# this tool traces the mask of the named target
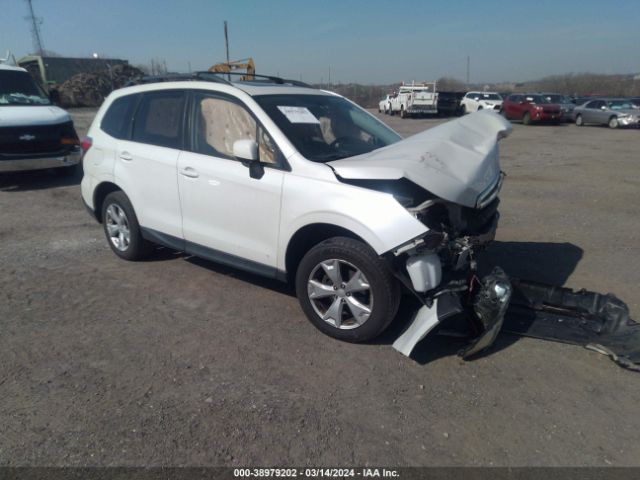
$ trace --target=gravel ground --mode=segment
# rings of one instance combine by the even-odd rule
[[[305,319],[287,286],[168,251],[161,251],[150,261],[131,264],[118,259],[108,248],[101,229],[83,210],[77,179],[61,179],[48,172],[0,176],[0,465],[385,465],[394,466],[447,465],[640,465],[640,376],[620,368],[605,357],[578,347],[501,335],[489,354],[468,363],[454,355],[460,344],[439,336],[420,343],[414,359],[405,358],[390,348],[398,327],[372,345],[345,344],[322,335]],[[510,274],[571,286],[613,292],[629,304],[634,317],[640,317],[638,240],[640,236],[638,132],[594,127],[516,125],[513,134],[501,144],[503,168],[508,175],[502,194],[502,217],[498,237],[483,261],[501,263]],[[402,134],[409,135],[438,124],[438,120],[384,118]],[[94,111],[73,111],[78,130],[84,134]],[[411,314],[405,307],[398,319]]]

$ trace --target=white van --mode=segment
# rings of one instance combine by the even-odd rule
[[[69,114],[62,109],[52,104],[47,94],[36,83],[25,69],[0,63],[0,172],[9,172],[52,168],[58,173],[65,175],[74,175],[78,169],[81,159],[81,150],[80,143]]]

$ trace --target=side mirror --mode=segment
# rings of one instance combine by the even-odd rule
[[[233,156],[239,160],[240,160],[249,168],[250,178],[259,179],[264,175],[264,166],[260,163],[259,158],[258,144],[254,140],[248,139],[241,139],[235,141],[233,144]]]
[[[258,153],[258,144],[254,140],[248,139],[241,139],[237,140],[233,143],[233,156],[240,160],[248,161],[251,162],[259,160]]]
[[[60,103],[60,95],[58,91],[59,90],[53,89],[49,92],[49,98],[52,104],[57,105],[61,104]]]

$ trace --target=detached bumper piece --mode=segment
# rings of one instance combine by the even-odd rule
[[[462,313],[466,313],[478,333],[469,346],[459,353],[463,358],[467,359],[488,347],[493,343],[502,327],[511,295],[511,285],[508,278],[501,268],[497,267],[490,274],[483,278],[477,291],[470,291],[472,300],[468,306],[462,306],[462,297],[466,297],[469,291],[465,288],[458,292],[448,291],[435,298],[431,305],[421,307],[412,321],[401,335],[394,341],[393,348],[406,356],[410,355],[416,344],[438,325]]]
[[[628,306],[612,294],[602,294],[585,290],[575,291],[567,288],[551,286],[522,280],[512,279],[513,295],[503,326],[504,331],[520,335],[583,346],[608,356],[619,365],[630,370],[640,371],[640,324],[630,318]]]

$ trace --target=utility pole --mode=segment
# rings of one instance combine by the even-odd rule
[[[467,89],[469,88],[470,78],[470,56],[467,56],[466,76],[466,83]]]
[[[328,71],[328,84],[331,85],[331,67],[329,64]]]
[[[224,24],[224,34],[225,38],[226,54],[226,59],[228,65],[230,62],[229,50],[228,33],[227,21],[225,19]],[[230,81],[231,79],[229,73],[228,76],[228,80]]]
[[[36,17],[33,8],[32,4],[32,0],[26,0],[29,10],[29,14],[27,18],[31,24],[31,28],[33,45],[38,55],[43,56],[44,54],[44,49],[39,28],[39,24],[42,23],[42,19]]]

